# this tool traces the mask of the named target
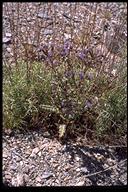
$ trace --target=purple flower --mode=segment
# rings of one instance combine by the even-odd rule
[[[69,49],[66,48],[61,51],[61,56],[65,56],[64,57],[68,55],[69,53]]]
[[[48,57],[52,57],[53,56],[53,52],[52,51],[48,51]]]
[[[65,77],[68,78],[72,78],[74,76],[74,72],[72,71],[66,71],[65,73]]]
[[[85,53],[82,51],[78,53],[78,57],[82,60],[86,59],[85,58]]]
[[[67,41],[64,42],[64,49],[71,49],[71,42],[67,40]]]
[[[67,56],[68,55],[71,48],[71,42],[67,41],[65,41],[63,46],[62,47],[61,56]]]
[[[79,74],[80,78],[80,80],[83,80],[84,78],[84,72],[81,71]]]
[[[92,106],[92,104],[88,99],[85,103],[85,108],[89,108],[89,110]]]

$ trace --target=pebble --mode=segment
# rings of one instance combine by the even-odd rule
[[[90,173],[89,172],[87,168],[85,167],[83,167],[79,170],[82,170],[80,171],[86,174]]]
[[[42,13],[38,13],[37,17],[42,19],[51,20],[52,19],[51,16],[46,15],[48,14]]]
[[[12,164],[10,167],[11,170],[15,171],[17,169],[17,165],[16,164]]]
[[[8,45],[11,44],[11,39],[7,37],[4,37],[3,39],[3,43]]]
[[[8,156],[8,152],[4,151],[3,152],[3,158],[7,158]]]
[[[20,162],[21,161],[21,157],[17,156],[15,158],[17,162]]]
[[[6,180],[10,180],[12,178],[10,174],[6,174],[8,175],[5,175]]]
[[[46,30],[42,33],[45,35],[49,35],[53,34],[53,30]]]
[[[15,177],[13,177],[11,182],[12,186],[17,186],[17,182]]]
[[[36,157],[36,155],[39,151],[40,149],[37,147],[33,149],[31,154],[30,157]]]
[[[41,183],[37,183],[37,184],[35,185],[39,187],[43,185]]]
[[[23,168],[23,172],[27,174],[29,173],[30,167],[28,165]]]
[[[7,37],[11,37],[13,35],[10,33],[6,33],[5,36]]]
[[[83,186],[85,182],[86,181],[82,181],[78,182],[75,186]]]
[[[38,182],[41,182],[42,180],[39,175],[38,178],[37,176],[35,180]]]
[[[77,172],[81,172],[79,171],[82,169],[78,168],[76,170]]]
[[[78,156],[75,158],[77,162],[78,160],[79,162],[80,158]]]
[[[41,157],[42,153],[41,154],[41,150],[38,154],[39,157]]]
[[[20,173],[18,173],[17,176],[17,186],[24,186],[25,184],[25,182],[24,175]]]
[[[53,177],[53,173],[48,172],[44,172],[42,176],[43,179],[47,179],[51,177],[52,175]]]

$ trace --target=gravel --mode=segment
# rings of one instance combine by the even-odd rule
[[[126,148],[119,148],[103,147],[96,147],[79,145],[76,143],[69,143],[62,145],[55,139],[45,138],[40,130],[40,132],[33,131],[33,133],[21,134],[16,133],[12,136],[6,135],[8,134],[3,134],[3,165],[2,169],[3,177],[3,184],[10,186],[75,186],[108,185],[127,185],[127,153]],[[33,135],[34,139],[30,141],[29,140],[32,136]]]

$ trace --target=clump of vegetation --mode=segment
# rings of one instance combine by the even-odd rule
[[[69,36],[65,40],[65,31],[63,31],[62,38],[59,39],[59,45],[58,42],[58,36],[56,33],[56,17],[54,18],[53,29],[53,39],[51,38],[50,43],[46,45],[41,45],[37,50],[37,45],[25,46],[30,43],[23,43],[21,46],[25,55],[20,54],[13,46],[15,66],[11,66],[7,61],[4,61],[3,72],[3,124],[4,128],[25,128],[46,126],[48,130],[53,131],[56,127],[59,137],[61,138],[65,136],[81,134],[93,139],[100,139],[106,137],[110,137],[110,134],[114,135],[118,138],[126,135],[126,125],[127,115],[126,105],[127,101],[126,92],[126,56],[125,51],[118,51],[122,54],[114,53],[111,50],[115,49],[113,42],[120,35],[119,30],[115,31],[115,35],[112,39],[110,45],[105,46],[104,39],[107,39],[105,26],[107,26],[111,16],[111,14],[106,14],[105,18],[103,17],[104,26],[101,26],[102,30],[100,37],[93,37],[97,29],[97,19],[98,5],[94,5],[93,14],[89,11],[87,27],[83,27],[78,36],[73,31],[74,20],[70,19],[70,39]],[[70,4],[69,9],[73,19],[74,13],[79,7]],[[39,43],[41,30],[39,21],[38,26],[38,35],[37,32],[34,40]],[[120,29],[125,23],[120,18]],[[124,48],[125,42],[122,47],[118,47],[118,49],[125,50]],[[17,37],[22,39],[23,32],[19,31],[22,35]],[[27,33],[26,39],[29,39],[29,34]],[[54,6],[54,12],[56,15],[56,10]],[[13,30],[15,27],[14,22],[10,24],[14,25]],[[29,46],[32,49],[29,51]],[[39,8],[40,4],[36,6]]]

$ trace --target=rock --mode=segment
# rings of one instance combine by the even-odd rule
[[[13,177],[11,182],[12,186],[17,186],[17,183],[16,178]]]
[[[78,160],[79,162],[80,158],[78,156],[75,158],[77,162]]]
[[[24,186],[25,184],[25,182],[24,175],[20,173],[18,173],[17,176],[17,186]]]
[[[53,30],[46,29],[43,33],[45,35],[49,35],[53,34]]]
[[[36,186],[42,186],[42,184],[41,183],[37,183]]]
[[[5,15],[2,17],[6,20],[9,19],[9,16]]]
[[[42,153],[41,154],[41,150],[38,154],[39,157],[41,157]]]
[[[11,48],[9,47],[7,47],[7,51],[10,53],[11,52]]]
[[[28,174],[24,174],[24,182],[27,183],[28,183],[29,179],[29,178]]]
[[[31,154],[30,157],[35,157],[35,156],[39,151],[40,149],[37,147],[33,149]]]
[[[70,39],[71,38],[71,34],[64,33],[64,40]]]
[[[22,161],[20,161],[20,166],[21,168],[24,164],[24,162]]]
[[[77,172],[81,172],[79,171],[82,169],[78,168],[76,170]]]
[[[9,174],[5,176],[6,181],[7,180],[11,180],[11,174],[10,176]]]
[[[21,161],[21,157],[17,156],[15,157],[16,161],[16,162],[20,162]]]
[[[52,18],[46,14],[44,13],[39,13],[37,16],[37,17],[42,19],[51,20]]]
[[[6,33],[5,36],[9,38],[13,35],[10,33]]]
[[[3,158],[8,158],[9,154],[8,156],[8,151],[3,151]]]
[[[49,172],[44,172],[42,176],[43,179],[47,179],[53,176],[53,173]]]
[[[4,37],[3,40],[3,44],[9,45],[10,43],[11,45],[11,39],[8,37]]]
[[[85,182],[83,181],[79,182],[74,186],[83,186]]]
[[[37,176],[35,180],[40,183],[41,181],[41,180],[40,176]]]
[[[50,137],[50,133],[47,131],[43,133],[43,136],[46,137]]]
[[[11,170],[15,171],[17,169],[17,165],[16,164],[12,164],[10,167]]]
[[[82,172],[86,174],[90,173],[89,172],[87,168],[86,167],[82,167],[81,169],[81,173]]]
[[[23,170],[24,173],[28,174],[30,170],[29,166],[25,166]]]

